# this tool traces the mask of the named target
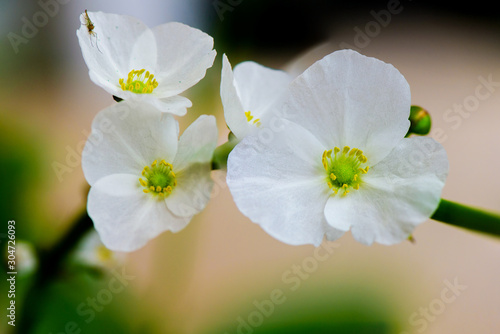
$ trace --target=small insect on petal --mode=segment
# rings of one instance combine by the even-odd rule
[[[94,23],[93,23],[88,14],[87,9],[84,10],[86,11],[82,14],[83,16],[83,20],[82,25],[83,23],[86,27],[88,31],[91,44],[92,46],[92,37],[94,37],[96,41],[96,46],[99,52],[103,53],[102,52],[99,48],[97,41],[98,41],[97,33],[94,31],[95,27]]]

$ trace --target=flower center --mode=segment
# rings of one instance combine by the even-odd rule
[[[99,261],[103,262],[107,262],[113,259],[113,252],[107,248],[103,245],[99,245],[96,250],[96,254]]]
[[[256,118],[254,120],[254,116],[250,114],[252,113],[250,111],[246,111],[248,112],[245,112],[245,115],[248,123],[256,125],[258,127],[262,126],[261,125],[260,119]]]
[[[144,69],[139,70],[133,70],[129,72],[127,80],[120,78],[119,83],[123,91],[130,91],[139,94],[147,94],[152,93],[154,89],[158,86],[158,82],[154,79],[154,75]]]
[[[356,148],[351,149],[346,145],[342,150],[336,146],[333,150],[324,151],[322,158],[322,163],[327,175],[326,182],[335,195],[337,194],[339,190],[343,190],[342,196],[345,196],[352,189],[358,190],[362,181],[362,175],[367,173],[369,169],[366,156],[364,156],[362,151]]]
[[[173,190],[177,184],[176,177],[174,173],[172,164],[165,162],[165,160],[162,160],[158,163],[156,159],[150,166],[145,166],[141,174],[146,180],[139,178],[140,184],[144,187],[143,191],[146,193],[150,193],[153,195],[158,195],[162,197],[167,197]]]

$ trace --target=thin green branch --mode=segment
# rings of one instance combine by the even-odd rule
[[[44,295],[49,284],[58,276],[61,271],[64,261],[78,243],[82,236],[94,226],[86,210],[77,218],[77,220],[61,240],[49,250],[44,252],[40,252],[39,269],[34,281],[27,292],[24,301],[24,306],[21,313],[19,325],[16,328],[16,333],[28,334],[33,332],[38,322],[38,318],[40,311],[43,307],[44,299]]]
[[[445,223],[456,226],[497,236],[500,236],[500,215],[484,211],[484,210],[473,208],[443,199],[441,201],[437,209],[430,219],[433,219]]]
[[[239,141],[234,138],[216,148],[213,155],[212,162],[212,169],[214,170],[219,169],[223,169],[227,167],[227,160],[229,155],[232,150],[236,145]]]

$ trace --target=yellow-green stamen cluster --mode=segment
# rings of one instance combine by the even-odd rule
[[[250,111],[246,111],[245,114],[246,118],[248,123],[256,125],[257,127],[261,126],[261,124],[260,119],[256,118],[254,120],[254,116],[250,114],[252,113]]]
[[[336,146],[333,150],[324,151],[322,158],[322,163],[327,175],[327,183],[329,187],[335,196],[340,190],[343,190],[342,196],[347,195],[350,191],[352,189],[358,190],[360,187],[362,175],[367,173],[369,169],[366,156],[363,155],[363,151],[356,148],[352,149],[346,145],[342,150]]]
[[[154,89],[158,86],[158,82],[154,79],[154,75],[144,69],[139,70],[133,70],[129,72],[127,80],[122,78],[118,80],[121,87],[124,91],[130,91],[139,94],[147,94],[152,93]]]
[[[107,248],[103,245],[99,245],[95,250],[98,260],[104,263],[109,261],[112,260],[113,256],[113,252]]]
[[[145,166],[141,174],[146,180],[139,178],[140,184],[144,187],[143,191],[146,193],[150,193],[153,195],[158,195],[162,197],[166,197],[171,194],[171,193],[177,184],[175,172],[174,174],[173,169],[173,165],[162,160],[159,163],[156,159],[150,166]]]

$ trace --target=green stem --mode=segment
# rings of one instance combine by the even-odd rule
[[[500,215],[473,208],[446,200],[442,199],[437,209],[434,213],[431,218],[438,221],[472,230],[494,235],[496,236],[500,236]]]
[[[213,155],[212,162],[212,169],[214,170],[219,169],[223,169],[227,167],[227,160],[230,153],[239,141],[238,140],[234,138],[216,148]]]
[[[78,217],[77,220],[66,234],[56,245],[49,250],[41,253],[39,261],[39,269],[33,283],[27,292],[24,301],[24,306],[20,318],[20,323],[16,327],[17,333],[27,334],[32,332],[38,321],[38,315],[43,306],[46,289],[50,284],[58,275],[61,271],[64,261],[69,253],[72,251],[84,234],[92,228],[93,224],[86,210]]]

